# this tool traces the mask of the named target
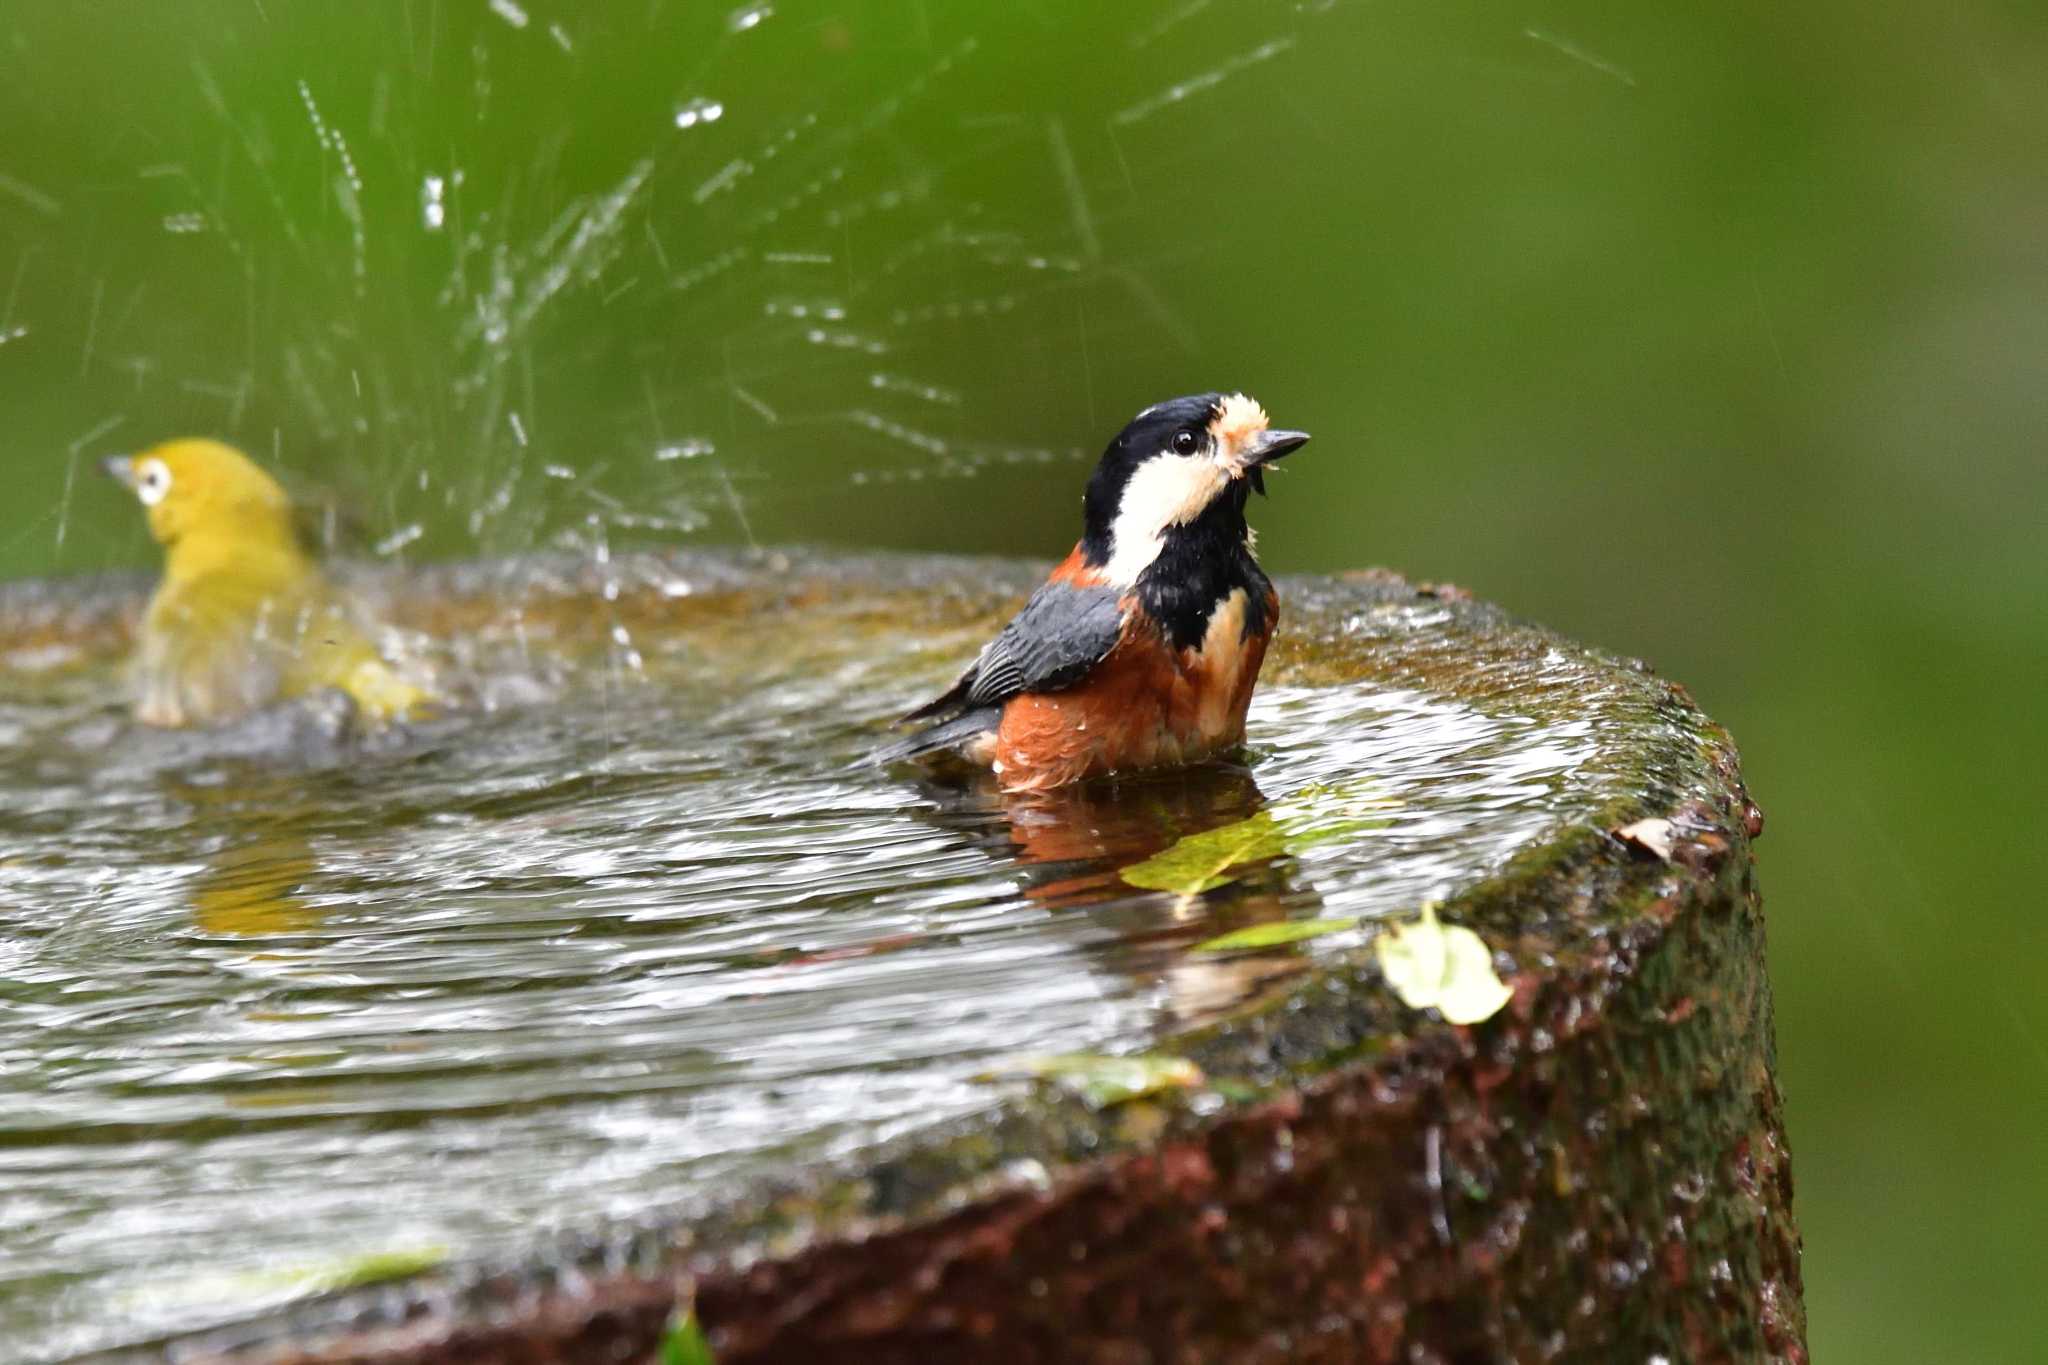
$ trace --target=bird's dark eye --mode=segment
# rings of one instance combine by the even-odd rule
[[[1199,439],[1193,431],[1184,429],[1176,432],[1172,438],[1171,445],[1174,452],[1183,456],[1193,455],[1199,447]]]

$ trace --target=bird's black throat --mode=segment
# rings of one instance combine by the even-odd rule
[[[1236,482],[1194,521],[1168,529],[1157,557],[1139,575],[1134,588],[1142,606],[1164,629],[1177,650],[1200,647],[1216,608],[1235,590],[1245,590],[1244,638],[1265,634],[1268,627],[1268,603],[1272,585],[1249,549],[1244,508],[1248,491],[1242,482]]]

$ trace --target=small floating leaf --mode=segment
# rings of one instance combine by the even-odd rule
[[[262,1292],[315,1293],[354,1288],[402,1278],[439,1266],[448,1256],[448,1248],[438,1245],[377,1251],[351,1257],[249,1273],[231,1277],[251,1291]]]
[[[434,1268],[445,1261],[449,1253],[445,1246],[433,1245],[374,1252],[331,1264],[323,1270],[314,1269],[309,1276],[322,1289],[350,1288],[402,1278]]]
[[[1064,1054],[1027,1058],[1017,1064],[1017,1069],[1066,1089],[1094,1108],[1105,1108],[1164,1091],[1199,1087],[1206,1081],[1198,1065],[1184,1058],[1145,1054],[1119,1056],[1096,1054]]]
[[[657,1357],[658,1365],[715,1365],[714,1354],[691,1309],[677,1308],[664,1327]]]
[[[1475,1024],[1493,1016],[1506,1004],[1513,992],[1494,972],[1489,949],[1475,932],[1459,926],[1443,926],[1438,922],[1435,903],[1425,903],[1416,922],[1392,927],[1374,942],[1375,953],[1388,982],[1404,1002],[1413,1009],[1437,1008],[1453,1024]]]
[[[399,1279],[433,1269],[445,1262],[450,1252],[445,1246],[431,1245],[414,1248],[390,1249],[324,1261],[253,1271],[204,1272],[141,1287],[132,1296],[135,1302],[154,1304],[193,1304],[282,1295],[299,1296],[357,1288]]]
[[[1194,945],[1192,952],[1220,952],[1273,947],[1354,929],[1360,923],[1356,917],[1347,918],[1273,922],[1255,925],[1225,933]]]
[[[1234,867],[1279,856],[1287,851],[1283,829],[1270,811],[1262,811],[1244,820],[1185,837],[1160,853],[1123,869],[1120,875],[1130,885],[1190,896],[1227,884],[1243,874],[1228,871]]]
[[[1246,865],[1289,854],[1297,854],[1310,847],[1388,824],[1393,804],[1369,777],[1332,785],[1314,784],[1243,820],[1185,837],[1160,853],[1121,870],[1121,877],[1131,885],[1192,897],[1240,878]]]

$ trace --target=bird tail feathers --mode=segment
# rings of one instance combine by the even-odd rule
[[[884,766],[920,757],[940,750],[957,749],[995,730],[1001,718],[1001,707],[983,707],[922,730],[910,736],[878,747],[862,761],[864,765]]]
[[[975,677],[974,669],[969,669],[949,688],[941,695],[899,717],[897,723],[906,724],[930,720],[945,713],[956,710],[964,704]]]

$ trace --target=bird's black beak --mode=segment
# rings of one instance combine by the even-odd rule
[[[1255,466],[1270,463],[1283,457],[1307,443],[1310,438],[1307,433],[1287,430],[1268,430],[1255,437],[1246,453],[1248,464]]]
[[[1253,438],[1245,453],[1245,476],[1253,490],[1262,496],[1266,493],[1263,480],[1262,466],[1277,460],[1306,444],[1310,438],[1307,433],[1288,430],[1268,430]]]
[[[134,476],[130,457],[122,455],[107,456],[100,461],[99,467],[103,473],[121,483],[132,491],[134,487]]]

